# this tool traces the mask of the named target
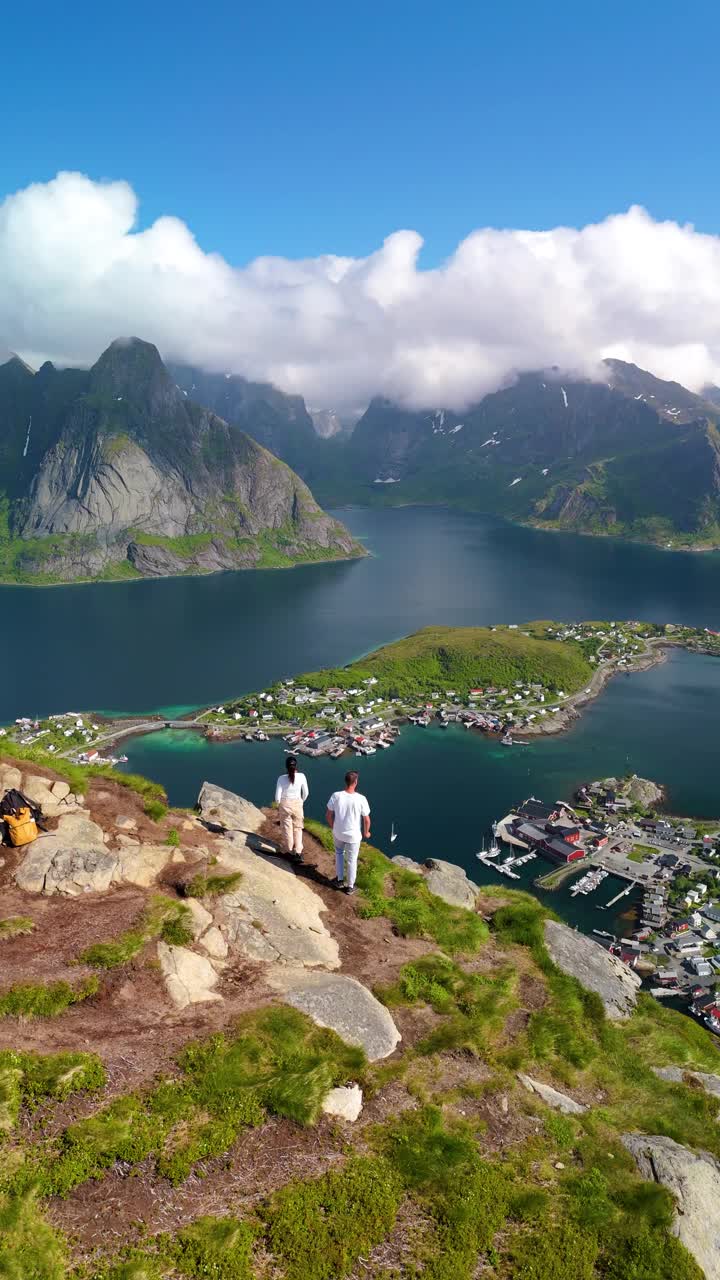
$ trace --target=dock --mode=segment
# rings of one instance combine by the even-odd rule
[[[632,890],[637,881],[633,881],[624,888],[609,902],[601,909],[608,909],[617,903],[622,898],[628,895]]]

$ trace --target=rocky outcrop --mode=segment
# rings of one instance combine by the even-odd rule
[[[82,811],[61,816],[55,831],[41,835],[31,844],[15,872],[16,884],[26,892],[74,896],[86,892],[107,892],[112,885],[124,883],[147,887],[153,884],[158,874],[177,853],[164,845],[143,844],[120,836],[120,848],[108,849],[108,835]]]
[[[686,1083],[697,1086],[716,1098],[720,1099],[720,1075],[701,1072],[693,1070],[688,1070],[675,1066],[653,1067],[653,1071],[658,1078],[674,1083]]]
[[[578,1115],[583,1114],[589,1109],[584,1105],[579,1103],[567,1095],[547,1084],[530,1077],[522,1073],[518,1073],[518,1079],[524,1088],[540,1097],[549,1107],[568,1115]]]
[[[158,959],[167,990],[174,1005],[179,1009],[184,1009],[187,1005],[221,1000],[221,996],[213,990],[219,980],[218,974],[209,960],[184,947],[168,945],[160,940],[158,944]]]
[[[31,378],[25,394],[40,452],[11,506],[12,533],[29,544],[18,552],[23,581],[41,573],[67,579],[101,575],[158,576],[247,568],[263,561],[272,565],[364,555],[364,551],[343,526],[320,509],[301,478],[248,435],[192,401],[175,385],[154,346],[136,339],[114,342],[86,374],[77,373],[75,393],[62,406],[52,400],[52,383],[63,377],[45,365],[41,388]],[[46,422],[49,401],[55,410]]]
[[[432,858],[421,864],[403,855],[397,855],[391,859],[394,864],[424,876],[429,890],[438,897],[450,905],[473,910],[480,887],[470,880],[463,868],[450,862]]]
[[[642,1177],[666,1187],[674,1195],[677,1206],[672,1230],[704,1271],[708,1280],[720,1280],[720,1162],[705,1152],[692,1152],[668,1137],[627,1134],[621,1139],[635,1159]]]
[[[625,794],[630,801],[642,808],[653,808],[663,800],[664,793],[662,788],[652,781],[633,775],[626,787]]]
[[[428,859],[425,864],[426,881],[429,890],[438,897],[450,905],[474,910],[476,898],[480,887],[470,880],[463,869],[455,864],[437,859]]]
[[[362,1047],[370,1062],[385,1058],[395,1050],[402,1037],[388,1011],[357,979],[338,974],[324,973],[298,981],[294,975],[291,979],[292,985],[286,988],[284,997],[287,1002],[309,1016],[318,1026],[332,1028],[346,1043]]]
[[[576,978],[582,986],[600,996],[608,1017],[613,1020],[621,1020],[629,1017],[634,1009],[641,980],[637,974],[591,939],[559,922],[547,920],[544,927],[545,941],[552,960],[565,973]]]
[[[234,832],[254,834],[260,830],[266,820],[263,812],[248,800],[224,788],[206,781],[202,784],[197,803],[197,808],[202,819],[210,825]]]

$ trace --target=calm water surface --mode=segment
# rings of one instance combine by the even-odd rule
[[[124,712],[189,709],[261,687],[275,679],[319,666],[345,663],[373,647],[429,624],[466,625],[548,618],[634,618],[681,621],[720,629],[720,554],[669,553],[608,540],[533,531],[489,518],[427,508],[380,510],[353,509],[336,512],[373,553],[367,560],[282,571],[231,573],[206,577],[55,588],[1,587],[3,679],[0,697],[0,720],[69,709],[117,710]]]
[[[374,842],[389,852],[406,854],[420,860],[433,856],[459,863],[477,880],[502,880],[482,866],[474,857],[493,821],[531,793],[548,800],[569,799],[581,781],[632,771],[667,784],[670,805],[676,812],[711,817],[720,813],[720,789],[717,784],[717,726],[720,721],[720,660],[675,651],[663,665],[626,677],[617,677],[569,733],[511,749],[458,727],[404,728],[396,747],[353,762],[361,772],[361,787],[372,801]],[[193,805],[205,777],[265,805],[273,799],[275,779],[285,759],[281,742],[214,744],[191,732],[164,731],[127,743],[128,767],[163,782],[173,804]],[[629,927],[612,912],[599,911],[623,886],[610,877],[593,896],[572,899],[564,889],[546,897],[571,923],[623,932]],[[339,762],[323,759],[304,761],[311,789],[307,813],[322,819],[328,795],[340,784],[349,756]],[[526,887],[548,865],[537,860],[521,868],[522,881],[504,881],[517,888]],[[635,897],[622,899],[616,911],[631,914]],[[389,845],[390,823],[394,822],[399,836],[394,846]]]

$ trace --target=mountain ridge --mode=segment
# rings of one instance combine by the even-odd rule
[[[0,549],[0,577],[30,582],[144,576],[280,565],[363,554],[361,548],[340,524],[323,513],[305,484],[288,466],[241,431],[188,398],[177,388],[154,346],[135,338],[115,340],[89,371],[57,370],[48,363],[35,374],[12,365],[0,367],[0,401],[6,408],[2,448],[3,475],[15,476],[5,491]]]

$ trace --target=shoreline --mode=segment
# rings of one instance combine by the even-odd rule
[[[662,637],[648,642],[648,649],[627,664],[623,672],[608,665],[597,669],[590,680],[590,694],[584,689],[569,696],[560,710],[548,724],[543,723],[523,727],[520,731],[523,736],[541,740],[568,732],[581,717],[584,710],[598,698],[612,679],[622,674],[629,675],[652,668],[666,661],[670,649],[677,648],[692,652],[702,652],[685,643]],[[213,732],[202,718],[213,710],[209,707],[201,707],[191,716],[174,719],[160,715],[148,715],[143,726],[124,727],[119,719],[117,734],[104,740],[103,745],[110,746],[121,738],[135,734],[140,736],[165,729],[183,729],[199,733],[211,744],[220,745],[247,740],[249,729],[247,725],[217,729]],[[254,741],[273,740],[283,741],[291,729],[289,723],[279,727],[264,727],[265,739],[252,738],[248,745]],[[500,741],[504,730],[492,734],[478,726],[468,725],[469,730],[488,739]],[[411,723],[406,714],[388,718],[386,726],[397,728]],[[338,758],[343,758],[352,753],[348,746]]]

